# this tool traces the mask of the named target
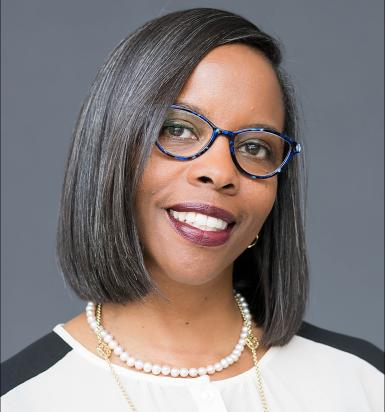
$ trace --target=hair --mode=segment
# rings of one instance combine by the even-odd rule
[[[161,129],[167,109],[175,100],[192,71],[207,53],[218,46],[233,43],[245,44],[262,52],[273,66],[282,89],[285,109],[284,133],[298,137],[298,124],[293,90],[281,66],[281,50],[278,42],[241,16],[226,11],[207,8],[196,8],[171,13],[147,22],[118,44],[99,71],[81,108],[74,131],[67,162],[62,192],[57,237],[57,249],[58,265],[68,284],[81,299],[97,302],[125,303],[142,298],[156,288],[145,266],[135,218],[135,196],[144,168]],[[265,330],[260,343],[266,345],[282,345],[288,342],[301,326],[308,295],[308,271],[304,240],[303,189],[300,171],[304,168],[299,156],[295,156],[279,174],[276,201],[259,235],[258,245],[245,251],[234,262],[233,285],[247,298],[254,320]]]

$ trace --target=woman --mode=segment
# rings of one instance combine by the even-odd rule
[[[62,196],[58,236],[58,260],[67,282],[80,297],[88,302],[85,312],[63,324],[4,364],[3,411],[133,410],[140,411],[382,411],[382,352],[367,342],[318,329],[303,322],[308,288],[308,276],[301,211],[300,146],[297,136],[295,108],[290,86],[282,70],[278,43],[245,19],[231,13],[212,9],[194,9],[165,15],[144,25],[117,46],[99,73],[81,110],[69,155]]]

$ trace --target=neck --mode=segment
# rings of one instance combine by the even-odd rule
[[[158,352],[160,357],[166,353],[178,354],[184,347],[191,354],[213,353],[213,351],[226,352],[237,339],[242,325],[242,319],[233,295],[231,275],[220,281],[214,281],[207,284],[198,286],[182,285],[168,285],[162,288],[162,296],[156,293],[152,293],[140,301],[124,305],[110,304],[103,305],[103,316],[102,323],[116,338],[128,350],[152,353]],[[182,355],[186,356],[185,349]]]

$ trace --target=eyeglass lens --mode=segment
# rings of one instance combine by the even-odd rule
[[[288,155],[290,150],[290,145],[285,140],[274,134],[264,131],[245,131],[237,134],[234,139],[234,151],[236,159],[241,168],[250,174],[262,176],[270,174],[280,167]],[[212,127],[204,120],[190,112],[175,108],[171,108],[168,112],[159,136],[158,142],[166,151],[175,156],[188,157],[198,154],[209,142],[213,132]]]

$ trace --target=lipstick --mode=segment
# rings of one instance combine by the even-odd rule
[[[227,242],[231,235],[234,226],[236,222],[235,218],[233,214],[221,208],[208,204],[193,202],[187,202],[172,205],[166,209],[169,220],[172,226],[176,231],[180,235],[187,240],[198,245],[205,246],[219,246]],[[200,224],[203,220],[204,224]]]

